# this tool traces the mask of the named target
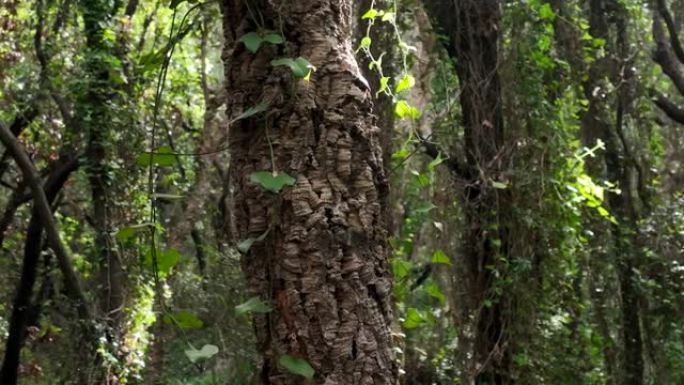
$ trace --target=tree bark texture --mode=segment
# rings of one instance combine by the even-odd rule
[[[228,108],[234,116],[260,103],[268,103],[268,111],[236,122],[230,127],[232,230],[236,241],[260,237],[243,256],[242,263],[250,294],[271,302],[273,311],[253,317],[259,351],[264,355],[260,378],[262,383],[282,385],[304,384],[347,385],[395,384],[397,371],[392,352],[391,324],[392,320],[391,273],[388,262],[387,232],[383,211],[388,190],[372,109],[372,96],[355,60],[351,43],[352,0],[241,1],[223,0],[225,45],[224,54]],[[269,192],[250,181],[250,176],[257,171],[275,171],[293,176],[297,182],[277,193]],[[238,39],[245,34],[265,28],[282,33],[286,43],[278,45],[263,44],[256,53],[249,52]],[[305,57],[316,68],[309,81],[296,78],[288,67],[271,65],[272,59]],[[315,377],[311,382],[288,372],[277,363],[284,354],[308,361],[315,370]]]
[[[588,173],[596,178],[604,178],[618,185],[621,194],[609,192],[607,198],[609,210],[619,222],[610,226],[612,240],[610,251],[616,264],[621,301],[620,310],[622,340],[621,349],[622,353],[621,372],[619,383],[626,385],[642,385],[644,369],[638,288],[634,271],[637,266],[639,245],[634,241],[638,238],[641,194],[642,170],[623,134],[634,97],[634,74],[625,69],[633,68],[628,50],[629,46],[625,10],[616,0],[591,0],[590,5],[590,32],[593,37],[605,39],[616,54],[596,61],[589,70],[589,76],[584,85],[585,97],[590,101],[589,108],[582,118],[582,134],[585,146],[592,147],[599,138],[606,144],[602,164],[595,162],[588,163]],[[620,87],[613,104],[609,103],[609,90],[605,79]],[[607,362],[607,368],[613,367],[615,363]],[[617,379],[608,379],[612,382]]]
[[[508,258],[510,244],[508,227],[512,223],[509,217],[510,203],[510,191],[492,188],[491,181],[504,180],[501,175],[507,168],[501,88],[498,70],[498,43],[500,31],[501,5],[499,0],[458,0],[454,1],[425,1],[425,7],[439,29],[450,38],[445,48],[454,61],[460,84],[460,101],[464,134],[465,164],[457,168],[466,186],[462,194],[466,226],[463,249],[467,262],[469,286],[473,300],[471,307],[475,313],[472,366],[468,370],[468,380],[476,384],[500,385],[513,383],[510,371],[511,362],[507,339],[506,324],[513,315],[509,298],[496,293],[497,272],[503,266],[500,262]]]

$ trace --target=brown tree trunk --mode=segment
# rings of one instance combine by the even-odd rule
[[[510,191],[492,188],[492,181],[505,181],[503,173],[507,164],[504,148],[504,130],[501,89],[498,71],[498,45],[501,15],[500,0],[460,0],[456,1],[425,1],[425,7],[438,26],[450,39],[446,48],[450,56],[454,58],[460,85],[460,100],[464,133],[465,164],[457,168],[461,178],[466,180],[463,201],[467,227],[463,246],[468,266],[468,277],[473,300],[471,307],[475,313],[472,367],[469,374],[470,380],[477,384],[499,385],[512,383],[510,370],[511,362],[506,333],[506,318],[512,316],[509,300],[496,291],[496,277],[503,267],[501,261],[508,258],[509,244],[507,227],[511,222],[508,216],[510,205]]]
[[[620,312],[622,339],[622,370],[620,383],[626,385],[642,385],[644,368],[638,292],[634,270],[637,266],[639,245],[633,240],[638,239],[639,203],[642,179],[640,166],[624,136],[625,122],[634,100],[634,77],[630,70],[633,66],[629,57],[626,10],[616,0],[591,0],[590,5],[590,32],[593,37],[605,39],[612,54],[596,61],[589,70],[589,77],[584,86],[586,98],[590,101],[589,108],[582,118],[583,143],[591,148],[599,138],[605,143],[603,164],[593,162],[589,164],[588,171],[594,178],[604,178],[616,184],[622,193],[609,193],[607,201],[609,210],[619,222],[609,228],[612,241],[610,252],[615,260],[621,299]],[[609,79],[618,90],[613,106],[608,103],[609,91],[603,79]],[[611,27],[615,28],[615,40],[609,40]],[[607,362],[607,368],[613,367],[615,363]]]
[[[396,365],[393,359],[390,325],[392,321],[391,278],[388,262],[387,232],[382,213],[388,191],[378,140],[378,130],[373,121],[370,90],[355,61],[351,44],[352,0],[250,1],[224,0],[225,66],[228,108],[234,116],[261,103],[268,103],[268,109],[261,114],[237,121],[230,128],[232,206],[232,230],[237,241],[259,238],[244,255],[242,263],[250,294],[271,302],[272,312],[253,316],[259,351],[264,356],[259,378],[263,384],[305,384],[346,385],[396,384]],[[238,38],[264,28],[283,33],[286,42],[278,45],[263,44],[256,53],[249,52]],[[261,171],[292,175],[297,182],[275,194],[250,181],[252,174]],[[296,77],[288,67],[271,65],[272,59],[301,56],[317,67],[308,81]],[[306,360],[315,370],[315,378],[308,382],[278,365],[284,355]]]

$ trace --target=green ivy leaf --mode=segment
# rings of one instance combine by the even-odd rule
[[[433,171],[434,171],[434,169],[444,161],[444,158],[441,157],[441,153],[438,153],[436,157],[428,164],[428,170]]]
[[[384,22],[389,22],[394,20],[395,18],[395,13],[393,12],[385,12],[381,20]]]
[[[375,9],[372,8],[362,15],[362,20],[371,19],[371,20],[376,18],[378,15],[378,11]]]
[[[125,242],[132,238],[137,232],[136,228],[130,227],[126,227],[121,229],[117,232],[115,236],[119,241],[124,242]]]
[[[420,118],[420,112],[414,107],[410,105],[404,100],[399,100],[395,106],[395,115],[401,119],[407,118],[416,119]]]
[[[403,323],[404,328],[409,329],[413,329],[418,327],[422,325],[426,322],[425,318],[420,311],[415,308],[408,308],[407,313],[405,319]]]
[[[163,319],[165,324],[170,324],[178,326],[180,329],[185,330],[200,329],[204,326],[204,322],[200,319],[194,314],[188,311],[183,310],[174,314],[173,316],[166,314]]]
[[[282,172],[278,173],[267,171],[258,171],[250,175],[250,181],[261,186],[265,189],[274,193],[279,193],[284,186],[293,186],[296,181],[293,177],[287,174]]]
[[[540,7],[539,12],[539,17],[543,20],[553,21],[554,20],[556,15],[552,9],[550,4],[546,3]]]
[[[410,154],[410,152],[406,147],[402,147],[402,148],[392,154],[391,157],[394,160],[403,160],[407,158]]]
[[[166,167],[174,165],[177,159],[177,156],[169,146],[162,146],[151,152],[146,152],[138,156],[136,160],[137,164],[143,167],[149,167],[150,163],[154,165],[162,167]]]
[[[399,279],[403,278],[407,276],[411,270],[413,266],[411,262],[400,259],[396,259],[392,261],[392,267],[394,276]]]
[[[160,276],[165,276],[169,274],[172,268],[176,266],[180,260],[180,252],[175,249],[169,249],[163,252],[157,250],[156,254],[157,266],[157,270]],[[153,259],[152,253],[148,251],[145,256],[145,260],[149,268],[153,268]]]
[[[264,102],[262,102],[257,105],[249,108],[232,120],[231,123],[244,119],[246,119],[253,116],[268,110],[269,106],[269,104]]]
[[[431,261],[434,264],[444,264],[451,265],[451,259],[441,250],[437,250],[433,253]]]
[[[185,350],[185,354],[192,363],[194,363],[200,360],[204,360],[210,358],[219,353],[219,349],[217,346],[210,344],[206,344],[199,350],[190,345],[190,349]]]
[[[412,75],[408,74],[405,74],[399,81],[396,88],[395,92],[398,93],[411,88],[415,85],[415,79]]]
[[[125,243],[135,236],[139,232],[152,226],[152,224],[148,223],[144,223],[142,224],[134,225],[123,228],[116,232],[115,237],[120,241]]]
[[[419,203],[415,209],[415,212],[421,214],[425,214],[436,208],[436,206],[431,202],[427,201]]]
[[[432,282],[426,287],[426,290],[427,294],[436,299],[443,305],[446,301],[446,297],[441,291],[436,283]]]
[[[267,230],[257,238],[255,238],[251,237],[244,240],[237,245],[237,248],[240,253],[245,254],[246,254],[255,242],[260,241],[258,242],[263,241],[270,231],[270,228]]]
[[[273,310],[271,307],[257,296],[251,298],[245,302],[239,305],[235,306],[235,313],[238,315],[242,315],[248,313],[267,313]]]
[[[285,66],[289,67],[295,76],[299,78],[307,79],[311,72],[315,71],[315,67],[303,57],[299,57],[295,59],[289,58],[284,58],[276,59],[271,61],[271,65],[276,66]]]
[[[360,48],[369,48],[371,45],[372,41],[370,37],[366,36],[362,38],[360,42]]]
[[[239,41],[243,43],[248,50],[253,53],[256,53],[262,44],[265,42],[276,45],[281,44],[286,40],[280,35],[272,32],[262,34],[255,32],[250,32],[243,35],[239,40]]]
[[[380,84],[379,89],[376,93],[376,96],[380,94],[381,93],[386,92],[390,78],[388,77],[384,77],[384,76],[380,78]]]
[[[278,362],[281,367],[282,367],[291,373],[299,375],[304,377],[308,379],[313,379],[315,372],[309,363],[305,360],[287,355],[281,355]]]
[[[263,39],[264,41],[275,45],[284,43],[285,41],[284,37],[282,35],[274,33],[269,33],[264,35]]]
[[[253,53],[256,53],[264,40],[262,38],[258,33],[254,32],[249,32],[240,37],[239,41],[243,43],[248,50]]]

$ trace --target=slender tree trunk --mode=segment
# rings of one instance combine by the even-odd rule
[[[234,116],[261,103],[268,103],[268,110],[262,114],[238,121],[230,129],[231,170],[233,229],[236,240],[257,239],[241,260],[250,293],[272,303],[271,313],[253,316],[259,351],[264,356],[259,378],[263,384],[303,384],[348,385],[395,384],[397,372],[393,357],[390,327],[392,321],[391,274],[388,263],[387,233],[382,212],[388,188],[372,112],[372,96],[355,60],[351,43],[352,0],[250,1],[223,0],[223,9],[226,46],[224,53],[228,108]],[[278,45],[263,44],[255,54],[237,40],[263,27],[284,34],[285,43]],[[292,175],[296,182],[278,193],[270,192],[250,180],[252,174],[261,171]],[[273,66],[271,60],[283,57],[295,58],[302,56],[316,67],[309,81],[297,78],[287,66]],[[285,355],[307,361],[315,369],[315,377],[310,383],[289,372],[278,363]]]
[[[464,133],[465,164],[458,168],[462,178],[467,181],[463,195],[466,229],[464,240],[464,252],[467,257],[470,290],[473,300],[471,307],[475,312],[475,317],[472,366],[468,377],[476,384],[509,384],[513,382],[510,371],[511,359],[507,347],[506,318],[512,316],[509,306],[510,301],[495,291],[497,270],[501,267],[500,261],[507,258],[509,246],[507,226],[511,225],[507,216],[511,192],[493,188],[490,182],[503,180],[502,173],[506,164],[506,155],[504,151],[504,130],[501,89],[498,71],[498,46],[501,12],[499,0],[460,0],[455,1],[429,1],[424,3],[431,16],[450,39],[446,49],[454,60],[460,84],[460,100]]]
[[[87,140],[86,151],[86,169],[91,189],[92,207],[92,223],[95,230],[95,247],[96,257],[101,269],[101,285],[100,308],[109,326],[108,335],[116,334],[118,313],[122,310],[124,299],[124,275],[118,255],[112,250],[110,235],[110,186],[108,174],[112,171],[107,166],[107,143],[111,135],[111,115],[108,107],[114,97],[113,82],[108,72],[111,65],[108,61],[113,55],[113,50],[104,39],[104,32],[106,25],[117,10],[108,1],[94,0],[81,0],[87,49],[86,58],[87,90],[79,104],[79,119],[85,131]]]
[[[588,171],[596,178],[604,178],[616,184],[622,193],[608,193],[607,206],[619,223],[611,225],[610,234],[612,241],[611,253],[616,264],[620,294],[620,312],[622,339],[622,370],[620,383],[626,385],[642,385],[644,369],[638,295],[635,272],[639,246],[634,242],[638,235],[639,199],[638,187],[633,186],[633,180],[641,180],[639,166],[624,138],[625,121],[634,98],[632,65],[629,60],[626,12],[616,0],[591,0],[590,5],[590,32],[593,37],[605,39],[612,54],[598,60],[590,69],[589,77],[585,85],[585,95],[590,102],[588,111],[583,116],[582,132],[584,145],[593,146],[599,138],[605,143],[603,164],[591,163]],[[608,91],[603,79],[610,79],[618,90],[614,106],[608,103]],[[615,40],[610,39],[610,27],[615,27]],[[616,366],[612,363],[606,363],[608,367]]]
[[[7,385],[17,384],[21,349],[23,344],[32,303],[33,290],[36,280],[38,263],[40,259],[42,247],[42,236],[45,224],[45,219],[35,201],[34,206],[28,228],[24,251],[24,257],[21,276],[14,302],[12,313],[10,317],[9,334],[6,342],[5,353],[0,372],[0,384]],[[62,164],[58,165],[48,179],[43,188],[47,203],[53,201],[70,175],[78,166],[77,157],[72,157]]]

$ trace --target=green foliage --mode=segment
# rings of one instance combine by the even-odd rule
[[[193,363],[195,363],[201,360],[205,360],[211,358],[220,352],[217,346],[210,344],[205,344],[201,349],[197,349],[190,344],[190,348],[185,350],[185,354],[188,359]]]
[[[257,296],[251,298],[245,302],[239,305],[235,306],[235,313],[238,315],[243,315],[249,313],[269,313],[272,309],[270,305],[269,305]]]
[[[248,50],[255,54],[263,43],[267,43],[275,45],[281,44],[285,42],[285,39],[279,34],[269,31],[263,31],[259,32],[249,32],[244,35],[238,40],[243,43]]]
[[[281,172],[259,171],[251,174],[250,177],[251,182],[259,185],[266,190],[274,193],[278,193],[286,186],[294,186],[296,179],[285,173]]]
[[[143,167],[149,167],[150,165],[154,165],[162,167],[169,167],[175,165],[177,161],[177,157],[174,153],[173,149],[168,146],[162,146],[151,152],[146,152],[139,155],[136,159],[137,164]]]
[[[304,377],[308,379],[314,379],[315,371],[307,361],[303,359],[295,357],[286,354],[279,357],[278,363],[281,367],[285,369],[291,373]]]
[[[172,315],[170,314],[165,314],[163,318],[164,322],[168,324],[172,324],[183,330],[200,329],[204,327],[204,322],[200,319],[193,313],[189,311],[183,310]]]
[[[283,58],[275,59],[271,61],[271,65],[276,66],[286,66],[291,70],[295,77],[305,79],[303,80],[308,80],[312,72],[317,69],[306,59],[302,57],[299,57],[295,59],[289,58]]]

